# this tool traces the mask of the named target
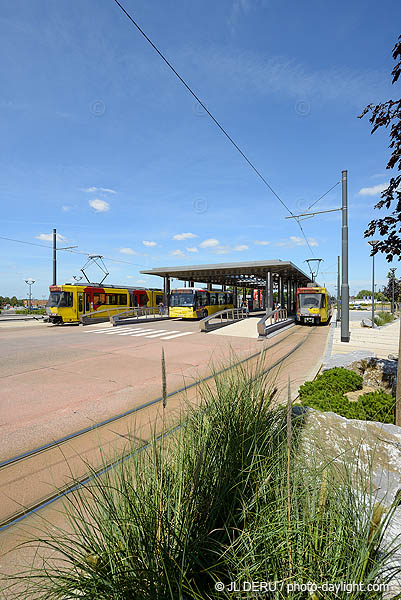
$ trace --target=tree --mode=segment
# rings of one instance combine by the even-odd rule
[[[371,289],[370,291],[365,289],[361,290],[360,290],[356,296],[356,299],[362,299],[365,297],[366,297],[370,298],[372,294]]]
[[[401,280],[397,280],[390,271],[387,276],[388,282],[384,289],[384,293],[387,298],[391,301],[393,292],[393,280],[394,282],[394,296],[395,302],[399,302],[401,299]]]
[[[377,230],[380,235],[384,237],[372,250],[371,255],[381,252],[385,254],[387,259],[390,263],[395,255],[401,258],[401,203],[401,99],[397,100],[391,100],[377,105],[369,104],[358,118],[362,118],[366,113],[371,113],[370,122],[373,126],[371,131],[372,135],[380,127],[390,128],[390,141],[389,148],[393,150],[386,166],[387,169],[397,169],[399,173],[392,176],[388,186],[381,194],[381,200],[375,205],[376,209],[386,208],[392,212],[386,217],[371,220],[363,236],[372,237]],[[391,53],[394,59],[398,61],[392,72],[392,83],[396,84],[401,74],[401,34]]]

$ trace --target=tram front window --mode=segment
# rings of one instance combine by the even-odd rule
[[[316,294],[299,294],[298,299],[299,297],[299,304],[300,308],[321,308],[322,306],[322,294],[318,294],[314,293]]]
[[[62,292],[51,292],[46,306],[49,307],[58,307],[60,299]]]
[[[170,307],[189,307],[194,305],[194,294],[189,292],[172,292],[170,298]]]
[[[47,307],[73,307],[73,297],[71,292],[51,292],[47,303]]]

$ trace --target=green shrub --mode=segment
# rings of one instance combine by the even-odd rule
[[[375,318],[375,324],[379,326],[386,325],[384,324],[391,323],[394,319],[394,315],[390,312],[384,311],[380,311],[376,313]]]
[[[32,314],[37,315],[46,314],[46,310],[45,309],[31,310],[27,309],[23,309],[21,310],[17,310],[16,309],[15,314],[23,315],[24,314]]]
[[[333,412],[347,418],[390,423],[395,423],[395,401],[394,397],[381,390],[364,394],[359,397],[357,401],[350,401],[344,394],[348,392],[362,389],[362,376],[343,368],[335,368],[327,371],[317,377],[314,381],[303,384],[299,391],[302,405],[326,412]]]
[[[382,390],[379,391],[367,393],[360,396],[357,401],[351,401],[345,396],[338,393],[333,395],[317,393],[302,400],[302,405],[326,412],[333,412],[349,419],[356,419],[370,421],[378,421],[384,423],[395,423],[395,398]]]
[[[357,374],[344,368],[334,368],[324,372],[313,381],[304,383],[299,390],[299,394],[301,399],[316,397],[316,393],[319,398],[327,396],[332,397],[333,394],[339,394],[341,395],[347,392],[362,389],[363,378]]]

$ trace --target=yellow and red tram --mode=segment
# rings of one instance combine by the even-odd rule
[[[49,321],[55,324],[79,322],[82,314],[108,309],[108,314],[112,315],[130,308],[141,307],[156,307],[165,301],[163,290],[151,288],[147,289],[143,288],[113,285],[103,286],[96,284],[75,284],[67,283],[63,285],[51,285],[49,289],[50,293],[46,308]]]
[[[312,287],[297,288],[296,297],[296,322],[303,324],[325,324],[329,323],[333,311],[333,307],[331,297],[326,288],[317,286]]]

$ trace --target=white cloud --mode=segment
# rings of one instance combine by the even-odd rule
[[[219,245],[219,241],[217,239],[213,238],[209,238],[200,243],[200,247],[204,248],[215,247]]]
[[[186,256],[184,252],[181,250],[177,249],[173,251],[170,254],[173,256],[178,256],[182,257]]]
[[[47,234],[43,233],[38,234],[40,235],[35,236],[35,238],[44,241],[52,241],[53,239],[53,234],[51,233]],[[56,233],[56,240],[59,242],[66,242],[68,238],[66,238],[60,234]]]
[[[138,281],[137,279],[135,283],[138,284],[145,284],[146,282],[146,280],[144,279],[139,279]]]
[[[227,254],[231,252],[232,251],[232,247],[229,245],[218,245],[218,246],[214,248],[215,253],[218,254]]]
[[[359,195],[372,196],[378,195],[380,193],[389,186],[388,182],[385,183],[379,184],[375,186],[367,187],[361,189],[358,193]]]
[[[178,240],[178,241],[182,240],[191,239],[198,237],[197,235],[189,232],[187,233],[183,233],[174,235],[173,238],[174,240]]]
[[[256,245],[260,245],[265,246],[270,244],[271,243],[270,241],[260,240],[255,240],[254,243]]]
[[[306,246],[307,244],[306,240],[302,237],[296,236],[290,236],[290,238],[279,241],[276,245],[280,247],[285,247],[289,248],[299,246]],[[307,239],[310,246],[314,247],[319,245],[316,239],[312,237],[308,237]]]
[[[97,199],[94,199],[89,201],[89,205],[97,212],[104,212],[108,211],[110,207],[109,203],[101,199],[95,198]]]
[[[66,212],[70,211],[73,207],[70,205],[63,205],[62,208],[63,211]]]
[[[198,252],[198,248],[196,247],[187,247],[186,250],[191,253],[196,253]]]
[[[118,193],[114,190],[109,188],[93,187],[91,187],[83,189],[84,192],[93,193],[101,192],[102,193],[109,193],[114,194]]]
[[[147,247],[153,247],[157,245],[157,243],[153,241],[143,240],[142,243]]]
[[[137,254],[136,251],[131,248],[127,247],[125,248],[120,248],[120,253],[129,255],[133,255]]]
[[[238,246],[234,246],[233,250],[236,251],[244,251],[249,249],[249,246],[247,245],[236,245]]]

